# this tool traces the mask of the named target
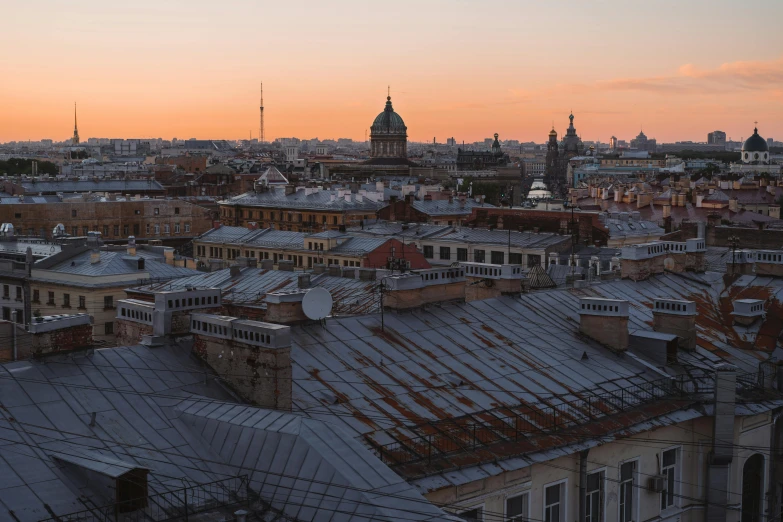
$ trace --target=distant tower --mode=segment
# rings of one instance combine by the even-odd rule
[[[260,115],[259,138],[259,143],[265,142],[264,125],[264,115],[263,92],[263,83],[261,83],[260,96]]]
[[[80,141],[78,130],[76,112],[76,103],[74,103],[74,131],[72,141],[72,145],[77,145],[81,142]]]

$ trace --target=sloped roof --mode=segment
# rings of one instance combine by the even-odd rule
[[[541,265],[535,265],[528,271],[527,275],[530,281],[531,288],[536,289],[553,288],[557,286],[556,284],[548,274],[548,271],[544,269]]]
[[[475,199],[469,198],[462,202],[456,199],[451,202],[447,200],[426,200],[424,201],[414,200],[412,204],[413,208],[421,212],[431,216],[446,215],[471,215],[473,207],[486,208],[495,208],[495,206],[487,203],[476,203]]]
[[[258,179],[259,182],[265,183],[269,185],[286,185],[289,183],[287,178],[274,166],[269,166],[264,172]]]
[[[271,187],[267,192],[250,192],[228,199],[220,204],[234,205],[238,204],[243,205],[263,207],[321,210],[326,209],[346,211],[352,210],[374,212],[380,208],[382,204],[366,198],[358,199],[356,194],[351,194],[350,201],[346,201],[345,197],[339,198],[336,190],[321,190],[309,194],[304,190],[298,190],[292,194],[286,195],[283,187]],[[331,196],[335,196],[333,201]]]
[[[706,196],[703,200],[703,202],[714,203],[728,203],[730,198],[724,192],[719,189],[715,189],[713,193]]]
[[[44,362],[34,361],[0,364],[0,430],[4,435],[0,450],[0,518],[31,522],[81,511],[87,506],[102,506],[108,503],[99,487],[60,471],[63,459],[117,476],[128,466],[147,468],[149,495],[178,490],[188,483],[197,493],[198,485],[247,474],[250,488],[275,509],[301,521],[432,520],[446,516],[338,426],[295,414],[235,404],[224,388],[206,377],[199,364],[180,348],[131,347],[98,349],[86,357],[55,356]],[[91,412],[97,412],[94,425],[90,425]]]
[[[696,301],[698,346],[695,352],[679,352],[679,362],[697,372],[728,360],[745,372],[756,371],[758,362],[773,350],[783,325],[783,280],[743,275],[727,287],[721,274],[660,275],[645,281],[620,280],[593,285],[585,289],[553,290],[418,310],[415,314],[385,314],[383,329],[380,315],[329,319],[319,328],[307,327],[294,329],[292,355],[295,409],[309,410],[314,418],[331,419],[349,431],[383,446],[415,435],[414,427],[429,422],[448,421],[466,415],[481,416],[496,408],[534,410],[551,405],[553,400],[563,401],[639,385],[661,378],[660,374],[634,357],[620,356],[579,334],[579,297],[596,297],[627,300],[630,304],[629,331],[652,329],[652,303],[656,297]],[[524,467],[529,464],[522,459],[501,466],[494,462],[442,473],[420,481],[421,488],[455,485],[491,476],[515,466]],[[731,300],[764,296],[772,306],[765,320],[747,328],[733,325]],[[619,421],[618,429],[630,425],[625,421]]]
[[[130,274],[143,274],[148,273],[149,277],[167,279],[182,277],[198,274],[199,272],[187,268],[171,266],[161,261],[161,257],[142,250],[137,250],[137,256],[130,256],[124,251],[109,251],[99,250],[100,260],[96,263],[91,263],[91,251],[84,251],[51,267],[45,269],[46,271],[77,275],[97,277]],[[138,259],[144,259],[144,268],[138,268]]]

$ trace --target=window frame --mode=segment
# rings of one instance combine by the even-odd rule
[[[484,520],[485,503],[481,502],[483,503],[472,505],[471,507],[461,508],[460,509],[459,513],[455,513],[457,517],[462,518],[462,515],[471,511],[479,510],[479,517],[475,519],[471,519],[472,521],[479,522],[483,522]]]
[[[597,468],[587,473],[588,481],[590,476],[590,475],[599,474],[599,488],[598,492],[599,504],[599,513],[598,520],[592,520],[590,513],[590,508],[589,504],[591,495],[595,493],[595,490],[589,490],[587,484],[585,486],[585,506],[586,510],[585,517],[585,522],[604,522],[606,519],[606,498],[607,470],[606,466],[601,468]]]
[[[679,488],[681,468],[681,446],[674,446],[663,449],[658,455],[660,473],[664,478],[664,490],[661,491],[659,504],[661,513],[668,512],[671,510],[679,508]],[[674,452],[675,460],[673,465],[664,466],[664,454],[670,452]],[[668,487],[669,479],[667,471],[671,470],[671,480],[673,490],[670,492]],[[665,499],[664,495],[671,496],[671,503],[664,504]]]
[[[566,522],[568,519],[568,486],[567,488],[568,479],[566,478],[545,484],[542,489],[542,515],[541,522]],[[556,504],[547,504],[546,498],[547,490],[550,488],[555,486],[559,487],[558,510],[559,515],[557,520],[547,520],[547,509]]]
[[[530,500],[531,496],[531,490],[528,490],[512,493],[505,496],[503,507],[504,505],[503,519],[509,522],[526,522],[530,520],[531,502]],[[508,501],[522,497],[527,497],[525,512],[519,515],[510,515],[508,511]]]
[[[638,482],[639,473],[640,457],[633,458],[624,460],[618,463],[617,471],[618,471],[618,501],[617,522],[638,522],[639,518],[639,480]],[[622,478],[622,466],[630,463],[634,464],[631,481],[631,517],[629,521],[622,518],[623,510],[623,494],[622,496],[624,482]]]

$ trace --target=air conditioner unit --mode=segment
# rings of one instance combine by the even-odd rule
[[[655,475],[657,476],[652,476],[648,478],[648,484],[647,488],[649,491],[659,493],[663,491],[665,486],[665,482],[666,478],[661,475]]]

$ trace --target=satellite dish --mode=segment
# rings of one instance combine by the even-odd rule
[[[305,295],[302,302],[302,308],[305,315],[312,320],[320,320],[326,318],[331,312],[333,301],[331,294],[324,288],[317,287],[308,291]]]

